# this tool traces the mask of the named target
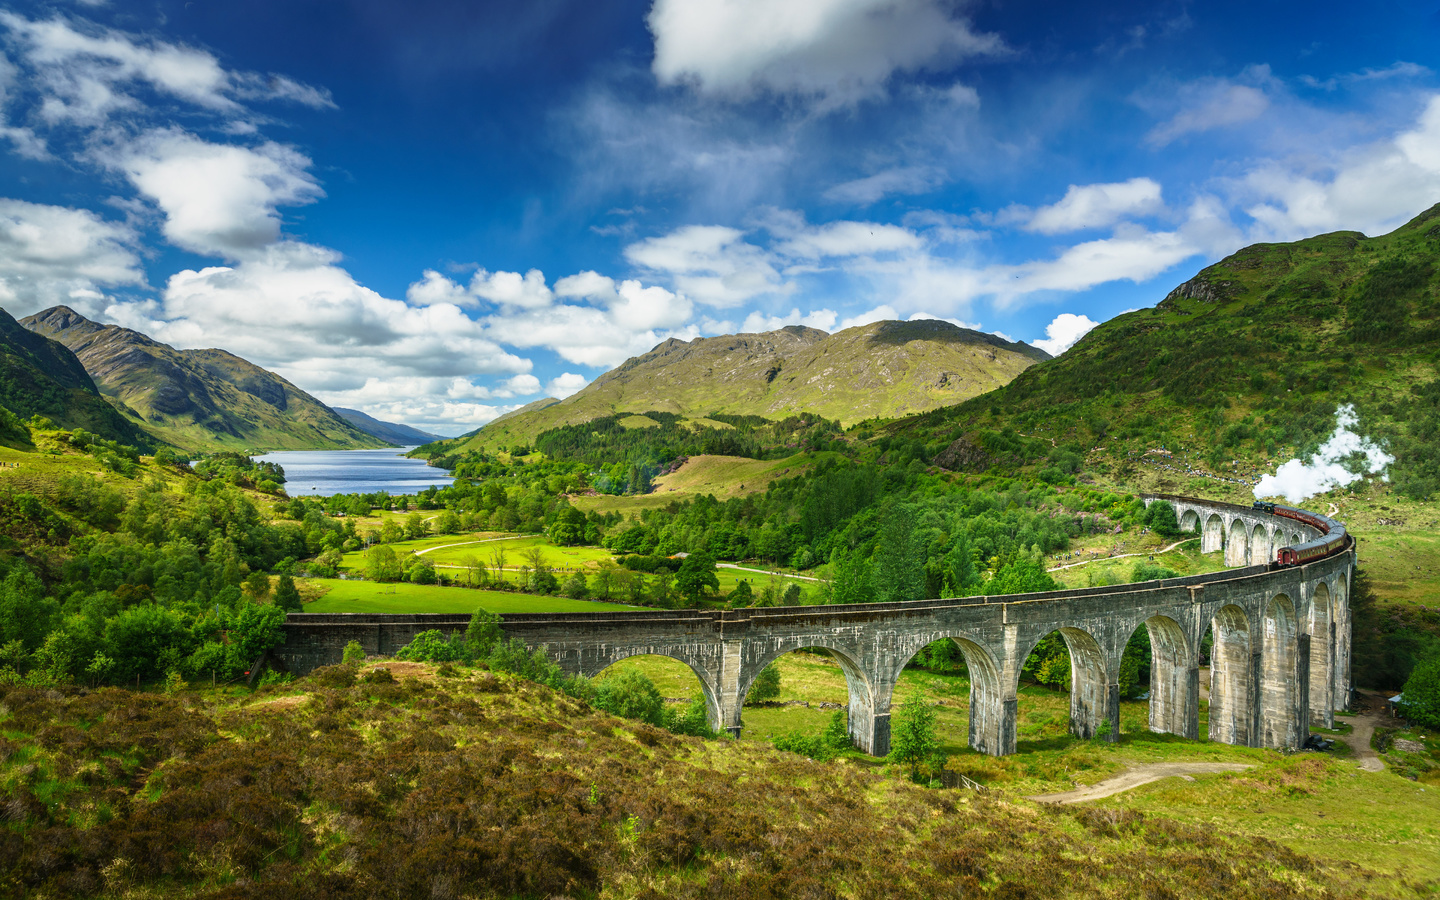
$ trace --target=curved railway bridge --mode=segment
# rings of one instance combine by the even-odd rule
[[[902,603],[747,609],[505,615],[504,632],[546,652],[569,673],[593,676],[629,656],[652,654],[675,658],[692,668],[702,686],[713,724],[739,736],[743,700],[754,678],[770,661],[800,648],[825,648],[839,661],[849,688],[849,728],[856,746],[876,756],[889,752],[892,693],[903,668],[928,643],[949,637],[961,647],[971,675],[969,745],[981,752],[1001,756],[1015,752],[1017,694],[1023,662],[1042,637],[1059,630],[1072,658],[1071,729],[1077,736],[1119,739],[1119,660],[1132,633],[1147,627],[1152,649],[1149,729],[1198,739],[1200,647],[1207,628],[1213,630],[1208,738],[1225,744],[1296,749],[1305,742],[1311,722],[1332,727],[1334,710],[1346,708],[1350,697],[1350,589],[1356,559],[1353,541],[1345,536],[1328,555],[1294,567],[1273,564],[1277,548],[1344,534],[1343,525],[1309,513],[1315,525],[1248,507],[1169,496],[1183,525],[1200,531],[1205,552],[1225,551],[1226,570],[1204,575],[1089,589]],[[393,654],[422,629],[464,630],[468,616],[440,615],[290,614],[285,643],[271,653],[296,673],[339,661],[345,643],[358,639],[369,654]]]

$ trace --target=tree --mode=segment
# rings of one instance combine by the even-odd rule
[[[837,547],[832,553],[831,559],[833,578],[831,592],[832,602],[838,604],[850,604],[871,602],[876,598],[871,575],[871,561],[858,549],[848,552],[842,547]]]
[[[1172,504],[1163,500],[1158,500],[1151,503],[1146,509],[1144,517],[1144,523],[1158,534],[1164,537],[1174,537],[1180,535],[1180,530],[1176,512]]]
[[[390,546],[380,545],[371,548],[366,555],[366,576],[368,580],[379,582],[392,582],[399,581],[403,573],[398,557]]]
[[[772,700],[778,697],[780,693],[781,676],[777,664],[771,661],[756,677],[752,683],[745,698],[746,705]]]
[[[453,510],[447,509],[439,514],[435,521],[435,530],[441,534],[456,534],[460,529],[460,520],[457,514]]]
[[[601,562],[592,580],[592,594],[602,600],[609,600],[617,584],[617,574],[620,568],[610,560]]]
[[[914,515],[912,511],[897,504],[888,509],[882,522],[873,558],[873,583],[876,602],[905,602],[925,599],[926,581],[923,550],[914,534]]]
[[[909,766],[911,779],[916,779],[920,766],[934,756],[940,745],[935,734],[936,714],[917,689],[903,706],[898,726],[892,733],[891,751],[889,757],[893,762]]]
[[[643,673],[635,670],[627,670],[602,681],[597,687],[593,706],[616,715],[647,722],[658,727],[664,727],[664,701],[653,681]]]
[[[754,593],[748,580],[741,580],[727,598],[732,608],[744,608],[752,605],[754,601]]]
[[[1440,728],[1440,652],[1430,656],[1417,664],[1404,685],[1400,707],[1400,711],[1414,723],[1431,728]]]
[[[565,582],[562,591],[564,595],[573,599],[583,599],[589,595],[589,588],[586,577],[582,572],[577,570]]]
[[[714,557],[704,552],[691,554],[684,559],[675,580],[675,587],[690,607],[698,606],[705,597],[719,590],[719,584]]]
[[[302,601],[293,579],[290,575],[280,575],[274,593],[274,602],[276,606],[285,611],[299,611],[302,607]]]
[[[365,660],[366,654],[361,644],[357,640],[352,640],[344,647],[342,655],[342,664],[349,666],[357,666]]]
[[[408,577],[412,583],[421,584],[435,584],[438,580],[435,568],[427,559],[420,558],[409,568]]]

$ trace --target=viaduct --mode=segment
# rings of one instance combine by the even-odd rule
[[[1274,567],[1275,549],[1320,537],[1320,531],[1298,521],[1231,504],[1171,497],[1183,530],[1199,531],[1204,552],[1224,551],[1227,570],[1212,574],[1089,589],[901,603],[803,607],[505,615],[501,624],[507,635],[544,650],[569,673],[592,676],[630,655],[656,654],[687,663],[701,683],[713,724],[739,737],[743,701],[757,673],[781,655],[803,648],[824,648],[837,660],[848,682],[850,737],[865,752],[881,756],[889,751],[892,695],[904,666],[929,642],[951,638],[962,650],[971,676],[969,744],[978,751],[998,756],[1015,752],[1017,694],[1023,662],[1042,637],[1059,630],[1072,656],[1071,732],[1083,738],[1119,739],[1119,661],[1130,636],[1140,627],[1148,629],[1152,652],[1149,730],[1198,739],[1200,649],[1207,629],[1213,631],[1208,739],[1238,745],[1294,749],[1305,743],[1310,723],[1333,726],[1333,713],[1350,702],[1350,587],[1356,560],[1353,544],[1304,566]],[[369,654],[392,655],[424,629],[464,630],[469,616],[441,615],[290,614],[285,642],[271,654],[295,673],[338,662],[345,643],[357,639]]]

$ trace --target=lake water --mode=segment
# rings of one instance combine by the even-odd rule
[[[375,450],[330,451],[276,451],[257,458],[279,464],[285,471],[287,481],[284,487],[289,496],[328,496],[344,493],[372,493],[384,490],[392,495],[414,494],[431,486],[443,487],[452,483],[453,479],[445,469],[428,466],[424,460],[406,458],[403,454],[412,448],[391,448]]]

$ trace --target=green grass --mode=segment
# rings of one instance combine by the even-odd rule
[[[687,495],[713,495],[722,500],[737,496],[765,491],[770,481],[797,476],[810,467],[828,458],[836,458],[841,455],[828,451],[820,453],[804,453],[778,460],[758,460],[741,457],[702,455],[692,457],[675,472],[655,479],[654,495],[664,496],[671,493]]]
[[[309,579],[309,583],[323,586],[329,589],[316,600],[304,604],[303,613],[473,613],[478,607],[496,613],[594,612],[634,609],[620,604],[574,600],[567,598],[470,589],[466,588],[402,583],[389,584],[333,579]]]
[[[1070,564],[1081,560],[1064,560],[1048,564],[1064,567],[1051,570],[1052,577],[1065,588],[1081,588],[1097,585],[1130,583],[1135,566],[1143,562],[1149,562],[1153,554],[1154,564],[1166,567],[1183,576],[1221,571],[1225,568],[1222,553],[1203,554],[1199,552],[1200,543],[1197,538],[1167,553],[1147,553],[1148,547],[1168,546],[1174,540],[1164,540],[1125,549],[1120,552],[1142,554],[1112,559],[1100,559],[1079,565]],[[1082,560],[1085,548],[1083,544],[1075,552],[1080,553]]]

